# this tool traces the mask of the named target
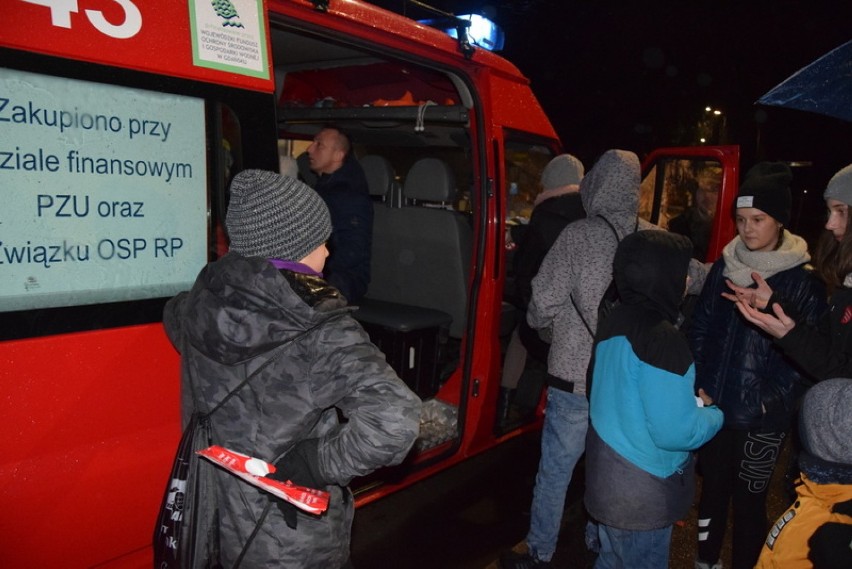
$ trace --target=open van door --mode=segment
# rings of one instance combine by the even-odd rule
[[[738,146],[703,146],[697,147],[663,148],[652,151],[643,161],[640,193],[639,216],[665,229],[686,235],[694,242],[694,257],[704,262],[716,261],[723,248],[735,236],[735,228],[731,212],[738,188],[740,151]]]

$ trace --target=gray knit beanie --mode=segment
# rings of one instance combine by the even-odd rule
[[[244,256],[272,258],[294,261],[300,261],[329,238],[332,228],[328,209],[321,197],[310,187],[293,178],[281,176],[273,172],[260,170],[243,170],[233,178],[230,188],[230,200],[226,216],[226,224],[231,250]]]
[[[789,225],[792,201],[790,186],[792,179],[792,173],[788,165],[782,162],[761,162],[756,164],[747,172],[739,190],[735,208],[756,208],[769,215],[785,226]]]
[[[848,205],[852,206],[852,163],[839,171],[831,178],[824,193],[824,200],[835,199]]]
[[[820,483],[844,481],[850,484],[852,473],[852,378],[836,378],[820,382],[808,390],[804,397],[800,417],[800,434],[803,452],[799,464],[809,477]]]
[[[584,174],[584,166],[581,161],[572,155],[568,154],[562,154],[555,157],[547,164],[542,173],[541,178],[541,183],[544,190],[548,190],[568,185],[575,185],[579,184]]]

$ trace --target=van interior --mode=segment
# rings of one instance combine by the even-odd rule
[[[465,80],[452,71],[415,61],[403,54],[381,53],[327,36],[289,27],[272,19],[271,30],[276,87],[278,145],[282,172],[289,169],[310,185],[316,178],[307,166],[305,151],[322,126],[333,125],[348,134],[355,154],[365,172],[374,207],[370,287],[354,314],[403,380],[422,397],[425,403],[418,449],[425,452],[459,437],[458,408],[462,401],[463,342],[468,332],[470,295],[476,264],[478,177],[476,139],[477,101]],[[510,207],[525,197],[527,217],[538,186],[539,174],[552,155],[547,145],[521,141],[512,144],[512,133],[507,133],[506,171],[524,190],[521,197],[515,190]],[[233,171],[239,171],[239,125],[226,117],[223,123],[224,147]],[[504,337],[495,340],[504,346],[513,327],[514,308],[507,303]],[[506,208],[511,226],[523,222],[524,206]]]

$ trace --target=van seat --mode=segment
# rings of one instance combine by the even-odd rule
[[[406,204],[401,208],[387,210],[387,223],[379,232],[374,225],[370,286],[366,296],[371,299],[443,312],[451,317],[449,337],[461,338],[464,332],[467,306],[467,284],[471,257],[472,229],[462,214],[442,207],[454,200],[456,190],[454,177],[447,163],[433,158],[424,158],[415,162],[405,179],[403,194]]]
[[[396,175],[393,167],[388,159],[382,156],[376,155],[364,155],[359,161],[366,177],[369,193],[374,199],[377,198],[386,205],[391,205],[393,194],[401,192],[400,186],[396,179]]]

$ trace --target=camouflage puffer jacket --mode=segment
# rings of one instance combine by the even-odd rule
[[[353,503],[346,485],[354,478],[402,461],[418,434],[421,403],[395,373],[351,314],[340,294],[318,277],[277,269],[263,258],[247,258],[231,253],[202,269],[192,289],[171,299],[165,307],[164,323],[168,336],[182,356],[182,410],[184,423],[194,409],[208,411],[276,352],[275,360],[236,393],[211,419],[215,444],[273,462],[302,439],[319,439],[319,467],[331,494],[330,510],[318,517],[300,513],[296,529],[288,528],[278,508],[272,508],[242,562],[243,567],[341,567],[348,559]],[[268,495],[223,470],[217,478],[223,567],[231,567],[269,500]]]

